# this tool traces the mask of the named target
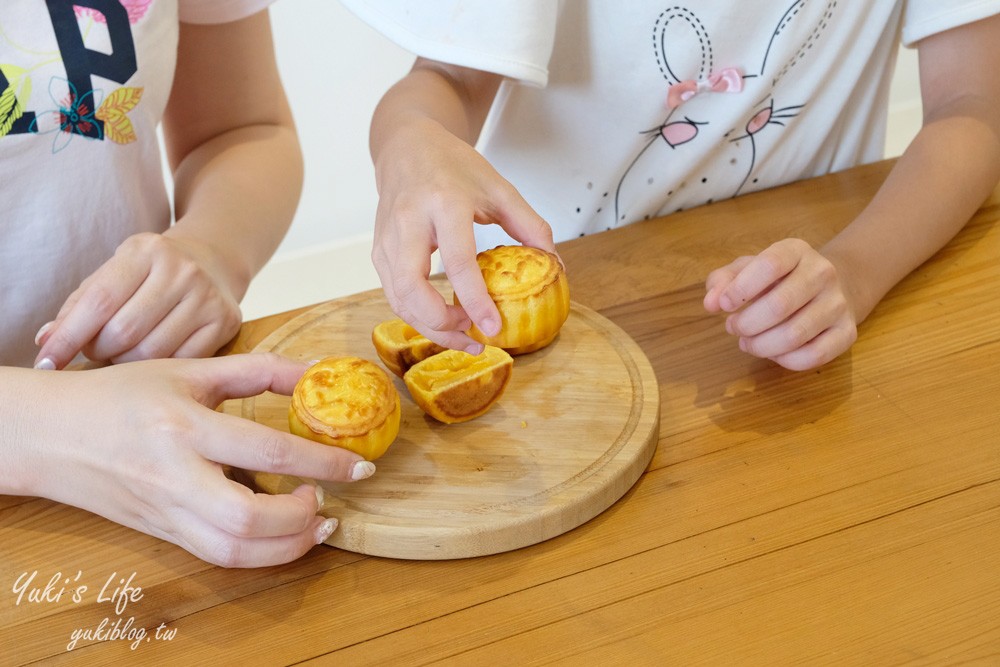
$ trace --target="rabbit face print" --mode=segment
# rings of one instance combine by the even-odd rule
[[[655,19],[652,32],[652,50],[656,66],[665,82],[662,91],[664,119],[658,125],[640,129],[637,149],[614,189],[614,227],[726,198],[758,188],[756,172],[789,123],[793,123],[806,106],[803,92],[793,84],[800,77],[809,77],[808,62],[835,12],[837,0],[797,0],[791,3],[774,3],[775,17],[759,17],[771,31],[742,36],[738,25],[724,26],[728,37],[747,40],[720,50],[713,42],[712,28],[699,17],[696,9],[678,5],[666,8]],[[719,62],[720,52],[739,55],[741,62]],[[726,21],[740,22],[740,13],[736,10],[722,15]]]

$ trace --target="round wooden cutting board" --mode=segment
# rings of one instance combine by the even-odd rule
[[[377,473],[367,480],[348,484],[322,482],[327,496],[321,513],[339,519],[339,527],[326,543],[363,554],[409,559],[449,559],[493,554],[533,544],[563,533],[591,519],[619,499],[638,479],[654,453],[658,435],[659,399],[656,377],[643,352],[621,329],[596,312],[574,303],[558,338],[544,350],[515,358],[512,379],[500,401],[480,419],[447,426],[426,416],[412,400],[402,380],[391,374],[403,403],[400,434],[387,453],[376,461]],[[271,351],[302,361],[336,355],[354,355],[380,363],[370,339],[375,324],[394,316],[380,292],[368,292],[317,306],[280,327],[258,345],[254,351]],[[226,403],[224,410],[287,432],[288,397],[267,393],[260,396]],[[304,481],[290,476],[241,471],[238,477],[269,493],[287,493]]]

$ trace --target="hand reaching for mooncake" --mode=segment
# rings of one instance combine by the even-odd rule
[[[478,353],[483,347],[466,334],[471,323],[492,333],[499,329],[496,308],[488,295],[475,260],[476,246],[472,222],[499,225],[514,239],[527,245],[554,251],[551,229],[506,180],[469,144],[436,123],[416,123],[392,128],[395,138],[385,160],[375,160],[379,195],[372,259],[392,311],[430,339],[443,346]],[[432,254],[439,251],[444,270],[462,305],[447,304],[429,281]],[[499,86],[501,77],[487,74],[482,81],[471,85]],[[373,128],[373,141],[385,134]],[[463,114],[460,118],[464,124],[469,119]]]
[[[447,350],[424,336],[400,318],[382,322],[373,329],[372,341],[378,356],[389,370],[403,379],[414,402],[427,414],[437,420],[448,424],[468,421],[484,414],[500,399],[513,375],[513,355],[527,354],[544,348],[555,340],[570,311],[568,280],[561,263],[554,254],[525,246],[500,246],[477,254],[477,262],[489,295],[501,318],[501,328],[490,337],[473,325],[469,332],[471,337],[485,347],[477,356],[458,350]],[[454,299],[457,305],[460,300],[456,292]]]
[[[491,299],[495,303],[501,318],[501,328],[496,334],[488,335],[473,324],[469,336],[482,343],[502,348],[513,355],[526,354],[543,348],[554,340],[569,314],[570,304],[568,280],[564,268],[556,255],[539,249],[523,246],[498,246],[492,249],[480,252],[476,259]],[[459,296],[456,291],[455,304],[460,305]]]
[[[0,493],[39,496],[70,504],[180,546],[208,562],[231,567],[262,566],[290,562],[329,537],[337,523],[318,515],[317,487],[303,485],[286,495],[258,494],[223,475],[224,466],[342,482],[362,479],[374,473],[374,465],[346,449],[321,445],[257,423],[213,410],[223,400],[257,395],[267,390],[288,396],[307,366],[274,355],[251,354],[212,359],[144,361],[94,370],[63,373],[41,373],[26,369],[1,368],[0,400],[13,400],[9,393],[14,390],[29,408],[0,426]]]

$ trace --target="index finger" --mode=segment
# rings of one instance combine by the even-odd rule
[[[353,482],[370,477],[375,471],[375,465],[352,451],[311,441],[265,425],[235,416],[213,412],[196,447],[200,454],[215,462],[247,470],[266,472],[339,482]]]
[[[94,338],[121,307],[137,291],[148,275],[148,266],[110,260],[84,281],[78,290],[79,295],[71,295],[75,300],[61,319],[57,319],[50,328],[35,361],[35,367],[48,370],[63,368]]]
[[[288,396],[292,393],[296,384],[308,367],[305,363],[293,360],[274,353],[247,353],[207,359],[183,360],[187,379],[191,383],[193,396],[206,407],[214,408],[225,400],[255,396],[267,391]]]
[[[443,297],[427,278],[429,271],[421,269],[418,259],[399,257],[395,266],[382,277],[383,286],[394,312],[430,340],[450,348],[463,349],[478,344],[465,333],[471,324],[469,317],[464,308],[446,303]],[[384,275],[381,269],[380,277]]]
[[[544,250],[557,255],[551,226],[527,203],[514,186],[507,182],[505,187],[495,197],[496,209],[493,213],[500,227],[514,239],[524,245]]]
[[[354,452],[321,444],[248,420],[212,411],[197,448],[199,452],[212,461],[252,470],[296,475],[334,481],[356,481],[374,474],[375,466]],[[255,353],[192,361],[185,365],[194,397],[207,407],[213,408],[226,399],[254,396],[267,391],[289,396],[308,365],[270,353]]]
[[[739,270],[719,296],[719,304],[725,312],[733,312],[762,294],[782,278],[790,273],[797,266],[799,258],[793,254],[779,252],[772,246],[751,259]]]
[[[475,238],[471,228],[465,226],[455,236],[448,239],[447,243],[442,243],[439,249],[445,272],[451,283],[458,301],[468,316],[479,329],[488,336],[493,336],[500,332],[501,319],[495,303],[489,293],[476,258],[477,254]]]

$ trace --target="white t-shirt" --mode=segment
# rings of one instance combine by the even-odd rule
[[[900,38],[909,45],[931,34],[1000,13],[1000,0],[754,0],[675,3],[643,0],[441,0],[417,3],[404,0],[342,0],[351,10],[402,47],[424,57],[506,75],[477,148],[552,226],[557,241],[595,232],[882,158],[889,84]],[[475,226],[480,249],[511,241],[497,226]]]
[[[68,295],[109,257],[126,237],[142,231],[163,231],[171,224],[171,207],[165,186],[156,131],[174,80],[179,22],[214,23],[241,19],[267,7],[274,0],[3,0],[0,15],[0,317],[0,365],[31,365],[37,350],[32,339],[41,325],[53,318]]]

